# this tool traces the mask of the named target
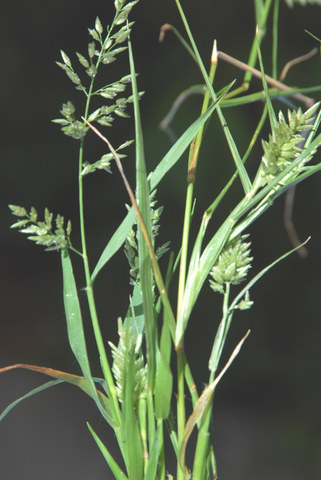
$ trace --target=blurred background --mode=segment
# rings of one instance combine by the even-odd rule
[[[47,2],[35,0],[31,2],[8,2],[1,15],[1,142],[0,237],[1,267],[0,366],[20,362],[40,365],[75,373],[79,372],[68,346],[64,318],[59,254],[45,252],[9,227],[14,220],[6,206],[10,203],[36,208],[41,216],[45,206],[73,221],[73,244],[78,245],[77,192],[77,141],[63,135],[51,120],[58,117],[61,104],[69,100],[81,108],[83,97],[55,64],[61,48],[71,57],[76,67],[75,51],[86,53],[88,40],[87,27],[93,28],[96,14],[106,26],[113,16],[113,1],[77,0]],[[226,353],[230,352],[249,327],[252,331],[237,360],[217,389],[214,413],[214,434],[220,480],[246,479],[251,480],[319,480],[321,476],[321,363],[320,359],[321,321],[321,178],[318,174],[297,187],[294,208],[294,221],[301,240],[311,235],[306,259],[293,255],[269,273],[252,291],[253,309],[236,315]],[[0,423],[0,478],[4,480],[89,480],[112,479],[111,475],[86,426],[88,420],[113,451],[114,439],[88,398],[72,386],[61,385],[23,402]],[[141,102],[148,170],[152,170],[171,146],[170,139],[158,127],[176,97],[185,89],[202,81],[194,63],[170,32],[161,45],[158,38],[161,25],[168,22],[183,30],[173,1],[142,0],[131,16],[136,22],[132,36],[140,89],[146,92]],[[209,64],[213,38],[217,39],[219,49],[246,62],[255,29],[253,2],[199,0],[195,1],[182,2],[205,63]],[[85,186],[88,240],[92,268],[110,236],[125,215],[126,193],[116,171],[112,177],[101,173],[86,177]],[[201,215],[233,171],[233,164],[217,123],[213,120],[208,127],[208,137],[202,150],[196,193],[195,229]],[[117,317],[126,313],[129,292],[126,260],[121,252],[109,263],[96,282],[96,293],[105,340],[116,341]],[[321,7],[289,8],[281,0],[278,71],[288,60],[308,52],[318,44],[303,31],[308,30],[320,38]],[[220,305],[206,286],[188,329],[185,346],[201,390],[207,379],[207,361],[219,317]],[[291,247],[283,224],[284,200],[281,196],[266,214],[250,228],[254,260],[253,275]],[[172,248],[177,252],[180,240],[180,225],[184,204],[186,164],[183,159],[158,190],[159,204],[165,206],[160,241],[172,240]],[[256,103],[224,111],[242,155],[246,149],[264,104]],[[0,375],[0,410],[32,388],[45,382],[48,378],[26,371],[15,371]],[[313,59],[290,70],[286,80],[289,85],[310,86],[321,82],[321,58],[317,54]],[[186,101],[174,119],[173,128],[178,136],[199,114],[202,97],[195,95]],[[115,146],[134,136],[131,120],[119,119],[107,134]],[[221,61],[218,69],[216,90],[235,79],[240,84],[244,74]],[[107,83],[129,73],[127,59],[125,55],[102,71]],[[271,73],[271,35],[269,30],[262,46],[266,72]],[[88,142],[88,161],[98,160],[105,148],[92,138]],[[212,230],[239,199],[239,188],[235,187]],[[133,158],[130,154],[124,163],[130,182],[134,180]],[[248,163],[254,169],[261,157],[260,141]],[[86,315],[90,353],[96,355]],[[252,92],[260,88],[259,81],[253,81]],[[276,101],[275,108],[287,110],[283,104]],[[75,257],[75,271],[82,271]],[[94,374],[100,375],[98,360]],[[85,286],[80,276],[79,289]]]

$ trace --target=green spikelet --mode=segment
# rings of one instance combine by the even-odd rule
[[[304,113],[299,109],[296,111],[288,111],[288,124],[286,121],[282,112],[279,113],[279,121],[270,135],[268,141],[262,141],[263,150],[264,152],[261,165],[262,171],[263,184],[269,183],[295,160],[302,150],[301,144],[304,140],[303,132],[310,130],[312,127],[313,119],[318,105],[315,105]],[[299,165],[295,167],[299,173],[303,165]]]
[[[69,220],[65,229],[64,224],[64,217],[59,214],[55,217],[55,221],[53,224],[53,215],[46,207],[44,211],[44,221],[38,221],[38,211],[33,207],[31,207],[29,214],[25,208],[15,205],[9,205],[12,214],[21,218],[22,219],[15,223],[10,228],[17,228],[22,233],[28,235],[28,239],[39,245],[46,247],[46,251],[59,250],[71,246],[70,238],[71,230],[71,223]]]
[[[138,249],[136,236],[137,230],[137,225],[134,225],[134,228],[132,228],[128,235],[124,245],[124,251],[130,266],[130,281],[131,285],[140,283],[138,272]],[[154,190],[150,195],[150,205],[152,228],[152,242],[154,247],[156,237],[157,237],[160,227],[159,223],[161,215],[163,211],[163,206],[157,207],[157,200],[155,200],[155,196],[158,190]],[[158,261],[169,249],[169,242],[157,247],[156,252],[155,253]]]
[[[210,285],[213,290],[224,294],[224,284],[231,284],[235,285],[240,283],[246,279],[248,271],[251,266],[252,257],[250,257],[250,242],[244,242],[248,235],[243,235],[228,243],[221,253],[216,263],[210,273],[211,276]]]
[[[131,327],[125,328],[120,317],[118,320],[118,326],[119,342],[117,347],[111,341],[109,344],[111,348],[113,359],[113,364],[112,368],[116,383],[117,396],[120,402],[122,403],[124,386],[126,381],[128,369],[128,360],[131,355],[135,355],[135,372],[134,405],[137,405],[138,399],[140,395],[145,389],[147,378],[147,370],[145,365],[143,356],[140,352],[140,349],[134,344],[134,340],[136,337]]]

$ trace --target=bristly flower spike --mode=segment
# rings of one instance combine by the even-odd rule
[[[288,111],[288,124],[286,121],[282,112],[279,112],[278,122],[272,130],[268,141],[262,140],[263,152],[261,165],[259,172],[261,187],[269,183],[295,160],[301,152],[304,145],[305,137],[304,132],[308,132],[312,128],[315,115],[320,104],[316,104],[304,113],[300,109],[292,111]],[[296,172],[299,173],[303,165],[301,164],[296,167]],[[304,164],[309,160],[304,159]]]
[[[248,271],[251,266],[252,257],[250,257],[250,242],[244,242],[248,235],[243,235],[228,243],[222,251],[216,263],[210,273],[211,276],[210,285],[213,290],[223,294],[224,292],[224,285],[228,284],[233,285],[237,285],[246,279]]]

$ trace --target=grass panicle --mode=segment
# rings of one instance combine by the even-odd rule
[[[130,38],[134,23],[131,18],[139,1],[114,0],[114,17],[104,28],[104,21],[98,17],[88,31],[90,39],[86,52],[77,52],[72,56],[61,49],[58,64],[83,100],[82,110],[69,100],[62,104],[59,117],[53,120],[64,134],[78,141],[79,151],[75,174],[78,184],[80,238],[75,241],[81,245],[76,250],[71,239],[71,223],[58,213],[56,217],[45,207],[43,220],[39,220],[37,210],[9,204],[10,211],[18,220],[11,226],[47,250],[60,250],[63,284],[63,297],[68,341],[81,373],[75,374],[27,364],[17,364],[2,368],[0,372],[21,368],[45,374],[54,379],[18,398],[3,411],[0,420],[23,400],[63,382],[69,383],[82,390],[93,400],[108,428],[113,430],[120,454],[117,461],[89,423],[88,429],[116,480],[188,480],[218,479],[215,449],[209,434],[217,386],[238,355],[249,333],[245,327],[242,337],[226,358],[226,344],[234,314],[246,311],[254,305],[249,291],[267,273],[301,246],[297,245],[253,275],[249,227],[270,208],[276,198],[321,169],[321,164],[316,154],[321,143],[319,128],[321,117],[320,104],[305,95],[312,91],[319,92],[321,87],[290,87],[277,78],[278,52],[281,48],[278,35],[280,0],[254,0],[256,28],[246,64],[218,50],[215,40],[208,70],[202,59],[190,25],[179,0],[174,0],[185,31],[166,23],[161,30],[161,40],[167,31],[172,31],[198,67],[199,83],[188,88],[181,94],[162,123],[162,128],[171,135],[172,145],[152,172],[145,154],[144,127],[140,112],[142,94],[135,66],[135,42]],[[121,176],[129,196],[127,212],[101,252],[94,252],[98,262],[92,267],[87,245],[85,210],[85,188],[88,174],[115,173],[115,165]],[[128,260],[130,292],[126,314],[116,322],[109,318],[109,328],[118,329],[118,342],[113,343],[103,337],[95,297],[95,288],[100,273],[114,256],[124,253]],[[212,318],[212,346],[206,369],[207,385],[199,392],[191,367],[193,351],[185,351],[185,335],[190,323],[195,322],[193,311],[202,289],[209,284],[221,308],[220,318]],[[157,186],[171,175],[173,167],[183,160],[186,152],[186,177],[175,179],[186,186],[185,209],[177,219],[182,241],[177,251],[173,250],[169,233],[165,232],[168,241],[159,245],[159,232],[163,209],[157,202]],[[216,159],[216,133],[211,122],[212,117],[217,117],[216,127],[223,133],[227,164],[230,160],[231,177],[225,185],[214,186],[208,194],[208,206],[200,217],[195,204],[195,185],[198,181],[197,171],[202,161],[202,143],[208,135],[213,142],[213,162],[205,167],[211,176],[220,166],[221,158]],[[261,111],[255,132],[249,132],[248,146],[243,157],[227,120],[229,107],[240,107],[256,101]],[[181,104],[197,91],[203,99],[198,115],[180,136],[174,133],[170,124]],[[135,139],[125,139],[115,148],[110,141],[108,133],[116,117],[125,122],[132,121]],[[82,305],[79,299],[79,283],[72,266],[75,260],[82,261],[91,332],[84,329]],[[227,85],[220,85],[216,75],[218,68],[224,68],[224,61],[245,73],[241,85],[232,79]],[[261,48],[265,32],[272,21],[272,77],[266,74]],[[113,63],[121,56],[128,56],[129,69],[114,82],[105,83]],[[107,147],[101,158],[93,159],[87,151],[87,140],[89,133]],[[135,160],[135,185],[131,186],[121,161],[126,155]],[[216,210],[226,199],[229,212],[220,224],[213,225]],[[275,112],[275,96],[282,102],[291,97],[292,110]],[[87,334],[93,334],[97,350],[88,355]],[[176,457],[176,473],[168,471],[168,451]],[[239,183],[239,195],[231,204],[230,189],[235,182]],[[263,140],[260,135],[268,117],[271,133]],[[257,91],[252,90],[251,80],[254,75],[262,82]],[[321,2],[286,0],[288,6]],[[91,370],[100,362],[100,378],[94,377]],[[253,148],[261,142],[261,160]],[[194,449],[188,445],[193,432],[196,440]],[[113,181],[113,176],[105,175],[106,183]],[[309,59],[311,54],[300,57],[301,61]],[[106,187],[106,201],[110,201]]]

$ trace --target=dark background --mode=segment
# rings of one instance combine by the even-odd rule
[[[18,362],[37,364],[79,373],[68,345],[64,320],[59,255],[45,252],[8,227],[14,220],[7,208],[8,203],[36,207],[40,214],[45,206],[72,219],[74,242],[77,246],[77,141],[64,137],[50,120],[57,117],[62,103],[70,99],[77,105],[83,99],[56,64],[61,47],[75,62],[74,51],[86,52],[88,39],[86,29],[93,26],[97,14],[106,25],[113,15],[113,2],[75,0],[48,2],[34,0],[30,2],[11,2],[4,7],[1,20],[1,204],[1,277],[0,358],[2,366]],[[301,238],[312,235],[306,260],[294,254],[272,271],[253,289],[252,296],[255,304],[251,311],[235,315],[227,352],[231,350],[249,327],[252,332],[237,360],[218,388],[214,413],[216,449],[220,479],[275,480],[317,480],[321,478],[320,361],[321,265],[320,176],[316,175],[297,187],[294,216],[295,224]],[[21,404],[0,425],[0,478],[4,480],[103,479],[111,476],[85,425],[87,419],[113,450],[113,435],[106,436],[105,426],[89,400],[72,386],[61,385]],[[159,26],[168,21],[183,30],[173,1],[142,0],[131,15],[136,21],[133,37],[139,88],[146,92],[141,102],[148,169],[152,170],[170,147],[169,138],[157,127],[178,94],[193,84],[201,83],[201,78],[192,61],[171,33],[162,45],[158,43]],[[204,59],[209,59],[214,37],[220,49],[246,62],[255,26],[252,2],[199,0],[182,2]],[[98,173],[85,179],[88,240],[93,267],[111,234],[125,214],[126,193],[116,172],[112,177]],[[199,165],[195,228],[203,211],[234,169],[217,123],[211,122]],[[187,332],[186,348],[201,388],[207,378],[207,360],[219,316],[219,305],[206,286]],[[116,340],[116,318],[125,313],[129,291],[126,263],[121,254],[113,259],[97,281],[97,297],[105,338]],[[317,44],[303,32],[305,28],[320,37],[321,8],[315,7],[288,9],[282,0],[280,19],[279,69],[288,60],[308,51]],[[253,274],[290,248],[283,224],[284,198],[279,198],[269,212],[250,229],[255,265]],[[172,248],[178,250],[180,225],[184,205],[185,165],[181,161],[160,188],[158,196],[165,209],[162,219],[161,240],[172,239]],[[263,106],[258,103],[248,107],[226,110],[225,114],[242,154],[245,150]],[[46,379],[31,372],[16,371],[0,376],[0,409]],[[321,76],[319,55],[291,70],[287,78],[289,85],[317,85]],[[178,135],[199,113],[200,97],[195,95],[183,105],[173,124]],[[121,119],[107,133],[115,145],[133,136],[131,121]],[[244,74],[221,62],[218,72],[216,89],[236,78],[240,83]],[[124,56],[103,71],[108,83],[129,72],[127,60]],[[105,147],[91,140],[89,160],[96,161]],[[263,44],[266,72],[270,73],[270,33]],[[236,187],[229,202],[221,213],[229,212],[240,196]],[[133,184],[132,157],[124,161],[129,178]],[[250,160],[253,166],[260,160],[260,146]],[[90,351],[96,356],[93,342],[89,342]],[[254,80],[253,91],[260,85]],[[95,373],[100,376],[98,361]],[[75,258],[75,270],[80,269]]]

